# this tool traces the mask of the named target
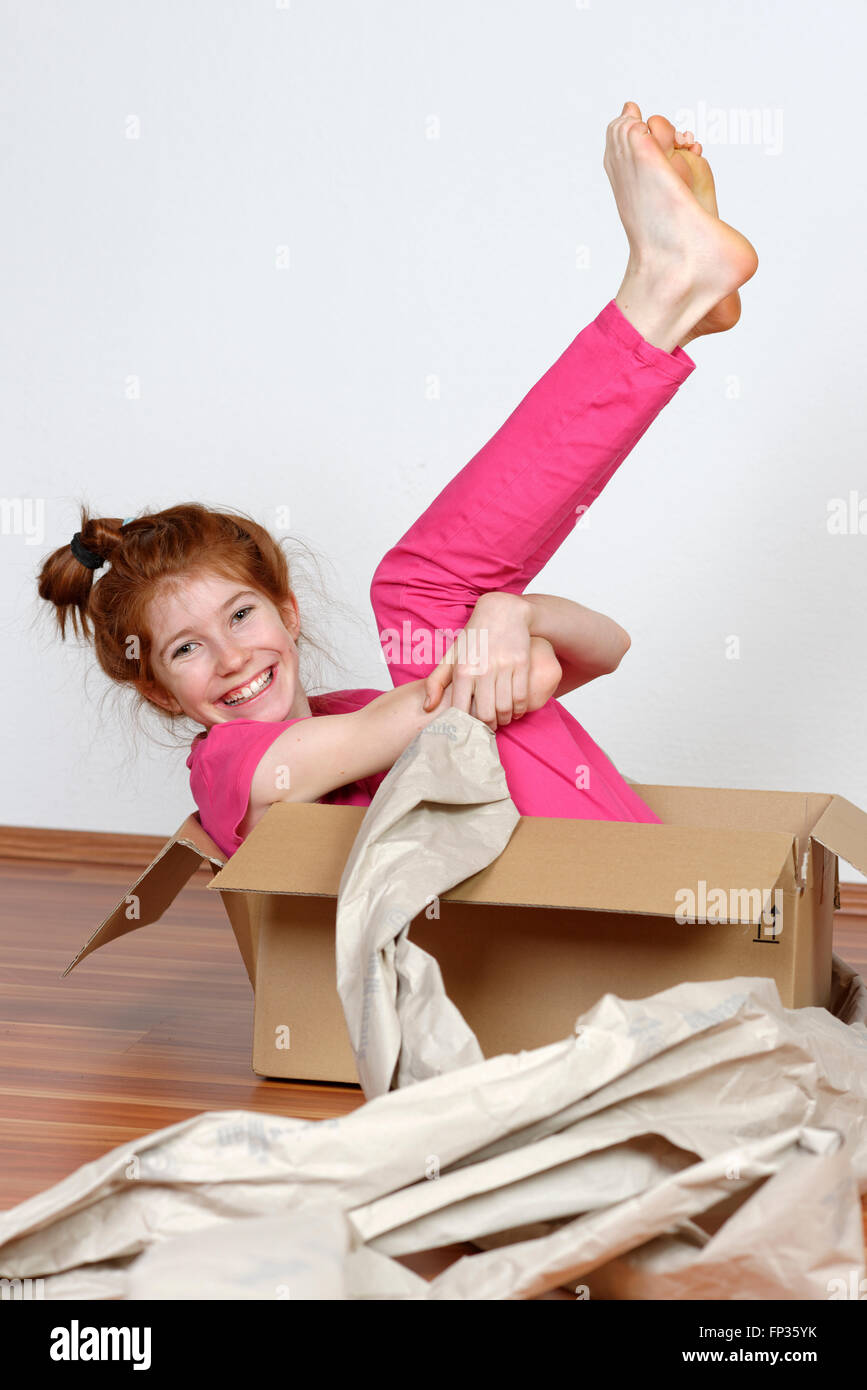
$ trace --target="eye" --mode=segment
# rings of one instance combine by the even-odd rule
[[[238,616],[239,613],[248,614],[256,605],[248,605],[239,609],[233,614],[233,618]],[[177,648],[173,655],[172,659],[182,653],[185,649],[189,648],[192,644],[188,642],[183,644]]]

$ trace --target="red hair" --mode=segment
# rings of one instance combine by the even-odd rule
[[[147,698],[147,682],[159,683],[152,664],[152,637],[144,617],[149,602],[174,583],[207,574],[219,575],[265,595],[279,608],[293,598],[287,558],[280,543],[252,518],[241,511],[216,511],[194,502],[136,517],[124,524],[122,518],[93,518],[82,504],[79,531],[83,547],[108,561],[109,569],[95,572],[80,562],[68,543],[45,558],[38,573],[38,595],[53,604],[62,639],[69,619],[74,632],[92,641],[100,667],[115,684],[134,688],[140,705],[153,707],[172,726],[187,716],[171,714]],[[310,644],[327,656],[325,649],[302,628],[296,641]],[[130,636],[139,636],[137,655],[130,654]]]

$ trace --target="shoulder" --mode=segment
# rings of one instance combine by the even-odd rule
[[[217,765],[223,774],[228,766],[243,770],[247,764],[258,759],[282,731],[300,720],[272,721],[262,721],[249,719],[238,719],[215,724],[205,733],[196,736],[187,763],[191,770],[207,776],[209,771]]]

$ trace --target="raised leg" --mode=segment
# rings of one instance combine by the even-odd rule
[[[695,366],[680,343],[720,328],[707,326],[716,308],[756,271],[757,257],[749,242],[702,203],[691,184],[642,119],[638,107],[629,101],[607,130],[604,163],[631,248],[626,273],[617,295],[574,340],[523,399],[494,436],[447,485],[379,563],[369,592],[380,633],[400,631],[408,619],[412,632],[462,629],[480,593],[499,588],[521,593],[564,540]],[[389,665],[393,681],[413,679],[433,669],[402,642],[403,660]]]

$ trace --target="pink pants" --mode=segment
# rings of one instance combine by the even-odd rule
[[[455,476],[382,559],[373,576],[370,597],[385,652],[389,632],[420,634],[464,628],[481,593],[497,590],[521,593],[550,559],[696,364],[680,347],[669,353],[647,342],[611,300],[579,334],[525,396],[497,432]],[[657,816],[645,805],[586,731],[556,699],[496,731],[497,745],[512,798],[521,814],[659,823]],[[394,685],[426,676],[438,662],[417,660],[408,641],[401,644],[400,659],[388,661]]]

